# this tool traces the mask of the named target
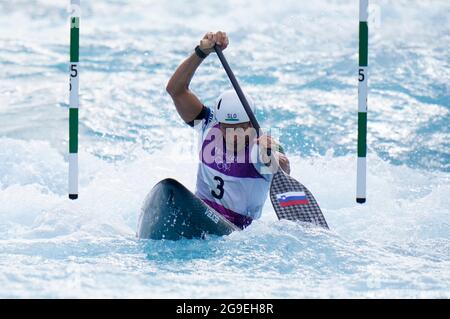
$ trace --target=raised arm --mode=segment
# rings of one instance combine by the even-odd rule
[[[166,89],[172,98],[177,111],[183,120],[187,123],[193,121],[202,110],[203,105],[198,98],[189,88],[190,82],[195,72],[202,62],[202,58],[194,52],[186,59],[182,63],[177,69],[168,82]],[[206,56],[214,50],[213,48],[216,43],[224,49],[228,46],[228,39],[226,33],[220,31],[216,33],[208,32],[200,42],[199,48]]]

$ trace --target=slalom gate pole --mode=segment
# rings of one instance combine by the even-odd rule
[[[69,190],[69,198],[73,200],[78,198],[78,120],[79,98],[79,38],[80,16],[81,7],[80,0],[71,0],[70,33],[70,83],[69,88],[70,92],[69,115]]]
[[[366,202],[366,164],[367,144],[366,140],[367,136],[367,98],[368,62],[368,0],[360,0],[359,5],[359,57],[358,80],[358,127],[357,150],[357,174],[356,197],[356,202],[361,204]]]

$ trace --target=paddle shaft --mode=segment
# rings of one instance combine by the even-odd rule
[[[233,86],[246,112],[249,118],[252,125],[257,131],[258,137],[260,132],[260,127],[258,122],[252,110],[249,105],[247,100],[239,84],[224,55],[223,54],[222,50],[219,46],[215,45],[214,48]]]

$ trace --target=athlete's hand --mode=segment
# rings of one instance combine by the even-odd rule
[[[276,163],[288,174],[290,174],[290,163],[286,155],[278,151],[280,147],[279,143],[269,135],[263,135],[254,140],[260,145],[261,149],[260,149],[262,157],[264,163],[273,163],[272,160]]]
[[[217,32],[210,32],[206,33],[202,40],[200,42],[199,46],[202,51],[206,54],[208,54],[214,51],[214,45],[216,44],[221,47],[222,50],[225,50],[229,43],[228,37],[225,32],[219,31]]]
[[[261,147],[266,150],[269,149],[279,150],[279,143],[274,139],[270,136],[265,134],[263,135],[262,135],[258,138],[254,140],[261,146],[259,147]]]

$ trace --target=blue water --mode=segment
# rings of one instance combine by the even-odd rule
[[[284,298],[313,297],[450,298],[450,50],[449,1],[378,1],[371,6],[369,62],[368,204],[355,205],[357,102],[358,5],[356,1],[247,1],[182,1],[83,1],[81,28],[80,198],[76,202],[67,200],[68,98],[68,42],[69,28],[66,3],[49,0],[0,2],[0,239],[0,297],[192,297],[241,297]],[[277,220],[268,200],[261,219],[245,230],[226,237],[177,241],[138,241],[134,235],[143,198],[157,181],[172,176],[193,190],[195,183],[196,160],[191,150],[197,139],[178,117],[164,87],[179,62],[187,56],[207,30],[227,30],[231,44],[225,52],[242,85],[258,104],[257,116],[263,126],[276,128],[292,162],[292,175],[308,187],[319,201],[331,229],[327,231]],[[229,84],[217,58],[211,54],[192,81],[192,89],[209,106]]]

